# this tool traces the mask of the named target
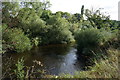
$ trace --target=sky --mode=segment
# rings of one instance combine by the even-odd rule
[[[96,10],[100,8],[105,8],[100,11],[105,12],[106,12],[106,15],[110,15],[110,18],[113,20],[118,20],[118,3],[120,0],[50,0],[50,2],[52,5],[50,9],[51,10],[53,11],[51,12],[63,11],[64,12],[68,12],[73,14],[76,13],[80,13],[81,12],[81,8],[83,4],[85,8],[86,9],[90,9],[91,11],[93,7],[94,10]]]

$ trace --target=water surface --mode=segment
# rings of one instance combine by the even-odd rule
[[[63,73],[75,74],[74,73],[74,72],[82,70],[83,65],[84,64],[77,59],[77,54],[76,56],[77,49],[76,49],[74,44],[59,44],[57,45],[51,45],[38,47],[34,47],[31,51],[23,52],[25,53],[11,54],[7,54],[3,57],[4,59],[3,58],[3,63],[7,62],[6,61],[5,58],[10,57],[12,57],[14,61],[15,59],[16,63],[18,59],[22,57],[24,57],[25,63],[25,65],[30,66],[34,65],[33,64],[33,62],[34,60],[41,61],[41,62],[43,65],[43,69],[47,70],[46,71],[46,74],[57,75]]]

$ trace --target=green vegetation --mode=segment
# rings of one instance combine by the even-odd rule
[[[23,3],[15,2],[3,2],[3,8],[2,10],[3,14],[2,19],[3,17],[2,23],[3,23],[8,26],[8,30],[6,34],[6,31],[4,36],[3,34],[3,43],[6,44],[6,42],[11,44],[13,42],[17,42],[17,44],[12,44],[12,46],[11,45],[6,47],[5,49],[7,49],[10,47],[13,47],[9,49],[11,49],[14,51],[18,52],[22,52],[26,50],[30,50],[31,44],[35,46],[42,45],[54,44],[63,43],[68,43],[73,42],[75,41],[74,37],[76,37],[76,40],[81,47],[88,47],[89,43],[95,46],[102,42],[103,42],[103,40],[108,40],[108,34],[112,32],[108,31],[105,30],[110,30],[111,26],[113,30],[117,29],[119,25],[119,22],[109,20],[109,16],[106,16],[101,13],[100,14],[100,10],[93,11],[87,10],[89,9],[84,9],[84,6],[82,6],[81,10],[81,14],[77,13],[73,14],[71,14],[67,12],[57,11],[59,12],[53,13],[48,9],[51,5],[49,1],[44,1],[46,2],[38,2],[40,3],[32,2],[21,2]],[[18,32],[23,33],[19,35],[22,36],[20,37],[15,37],[15,35],[18,28]],[[90,28],[96,28],[99,30],[96,30],[92,33],[93,30]],[[11,37],[10,41],[9,38],[7,41],[8,36],[6,35],[10,35]],[[19,43],[24,41],[21,40],[25,40],[24,43],[23,42],[21,47],[20,43]],[[21,37],[25,35],[28,38],[23,37],[23,39],[21,39]],[[86,36],[88,38],[83,38],[82,35]],[[79,36],[77,35],[78,37],[75,36],[78,32]],[[84,19],[84,15],[87,19],[87,20]],[[10,32],[13,30],[13,33]],[[87,43],[86,40],[87,39],[88,41]],[[88,35],[90,34],[91,36]],[[83,43],[81,42],[84,41]]]
[[[91,28],[93,29],[88,29],[77,32],[79,33],[76,35],[77,45],[78,43],[78,48],[92,47],[93,46],[94,47],[99,46],[100,42],[101,44],[103,40],[103,37],[99,30],[97,29]]]
[[[108,41],[114,38],[115,38],[115,33],[113,33],[110,31],[109,31],[102,29],[90,28],[86,28],[88,29],[78,31],[78,33],[76,35],[76,41],[78,50],[80,53],[80,54],[84,52],[86,50],[92,49],[91,50],[104,46],[105,46],[106,43],[108,43]],[[84,55],[90,54],[88,53],[90,52],[85,52],[85,54]]]
[[[31,47],[31,43],[29,39],[25,34],[24,36],[24,32],[20,29],[14,28],[10,29],[5,26],[2,26],[7,28],[4,29],[3,27],[3,36],[4,34],[3,38],[4,42],[3,41],[4,45],[3,43],[3,50],[4,48],[7,49],[18,52],[22,52],[26,50],[30,50],[32,46]]]
[[[19,59],[16,65],[17,69],[15,70],[14,71],[17,76],[17,78],[23,80],[25,78],[24,75],[25,74],[24,69],[24,61],[22,57],[20,60]]]
[[[79,13],[71,14],[67,12],[57,11],[59,12],[53,13],[49,8],[51,5],[49,1],[44,1],[46,2],[2,2],[2,22],[3,24],[1,28],[2,28],[2,33],[3,37],[2,42],[2,50],[4,51],[0,51],[0,52],[4,52],[5,51],[6,53],[13,52],[17,53],[24,52],[24,51],[32,49],[33,46],[39,46],[53,44],[65,44],[73,42],[76,42],[78,51],[77,54],[89,57],[91,59],[86,59],[88,60],[92,59],[90,60],[95,64],[89,67],[91,71],[84,71],[78,72],[77,71],[75,75],[64,74],[59,76],[55,76],[51,75],[50,77],[46,75],[44,75],[44,70],[39,70],[38,68],[39,75],[36,75],[33,70],[35,69],[35,65],[30,68],[24,66],[24,61],[23,59],[19,60],[14,71],[9,71],[14,73],[17,77],[18,78],[22,79],[27,78],[46,77],[51,78],[118,78],[118,71],[119,73],[118,64],[118,60],[117,56],[120,56],[120,21],[110,20],[109,16],[107,16],[101,13],[100,10],[93,11],[86,9],[84,9],[84,4],[81,9],[81,14]],[[34,62],[38,65],[42,66],[40,61],[36,61]],[[12,76],[10,75],[10,77],[14,77]]]
[[[69,43],[75,40],[74,39],[74,38],[71,31],[70,30],[70,24],[67,19],[63,17],[67,14],[68,16],[68,13],[61,14],[57,12],[54,15],[50,10],[46,9],[49,8],[50,4],[48,0],[47,2],[38,2],[40,3],[32,2],[34,3],[28,2],[23,2],[19,4],[18,2],[3,2],[3,13],[6,13],[1,17],[3,18],[2,23],[9,27],[7,29],[7,33],[5,32],[3,36],[4,37],[3,40],[4,42],[2,43],[6,44],[6,42],[11,44],[14,41],[15,42],[19,43],[17,44],[12,44],[13,46],[10,45],[11,49],[14,51],[18,52],[22,52],[28,49],[29,50],[31,46],[30,44],[37,46],[40,45],[56,44],[61,43]],[[17,29],[19,33],[23,33],[19,35],[22,36],[20,37],[15,37],[16,33]],[[19,39],[24,35],[25,34],[27,38],[23,37],[23,39]],[[9,38],[7,41],[7,39],[10,34],[11,37],[9,41]],[[21,40],[25,40],[25,44],[19,42],[24,42]],[[8,46],[5,49],[10,47]],[[10,32],[14,31],[13,32],[13,33]],[[21,43],[22,45],[22,46],[20,45]],[[9,9],[8,7],[9,5]],[[12,41],[10,40],[14,40]],[[4,28],[4,25],[3,26]],[[4,30],[3,31],[4,33]],[[15,38],[17,39],[14,39]],[[16,41],[17,40],[19,41]]]
[[[47,36],[48,39],[45,40],[48,40],[49,38],[49,43],[48,41],[49,45],[51,43],[68,43],[74,40],[74,39],[71,32],[69,30],[70,26],[69,28],[69,22],[66,20],[58,16],[52,16],[54,17],[49,17],[51,18],[47,20],[47,24],[51,25],[49,27],[49,29],[46,36]]]

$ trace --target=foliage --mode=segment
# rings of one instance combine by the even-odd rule
[[[49,10],[44,10],[41,16],[41,19],[45,21],[47,21],[50,17],[52,14],[53,13]]]
[[[119,29],[118,36],[118,40],[120,43],[120,31]]]
[[[46,25],[44,24],[46,24],[42,19],[41,20],[37,14],[36,14],[34,9],[26,8],[22,8],[24,9],[21,9],[19,13],[17,18],[22,22],[19,22],[18,26],[19,24],[19,28],[23,29],[24,32],[28,35],[29,35],[30,38],[35,38],[36,37],[41,38],[41,37],[46,31]]]
[[[45,74],[45,70],[40,68],[41,67],[44,65],[40,62],[41,61],[35,60],[34,59],[32,63],[34,64],[30,66],[26,66],[25,64],[25,60],[22,56],[22,58],[20,58],[17,60],[17,64],[16,62],[13,58],[9,58],[3,59],[7,61],[7,62],[2,65],[4,66],[3,69],[4,71],[3,72],[2,79],[6,78],[5,79],[7,78],[12,79],[18,80],[17,79],[23,80],[25,79],[38,78],[42,78]]]
[[[0,23],[0,53],[4,53],[4,51],[2,49],[2,25]]]
[[[20,7],[19,8],[19,3],[17,2],[2,2],[2,23],[6,23],[9,27],[13,27],[13,24],[14,26],[16,22],[15,17],[16,17]]]
[[[33,1],[35,2],[21,2],[21,6],[25,6],[22,8],[30,8],[34,9],[37,15],[40,16],[42,15],[43,9],[43,3],[38,0]]]
[[[60,15],[60,17],[66,19],[69,23],[73,23],[74,22],[73,19],[73,15],[67,12],[57,11],[59,12],[57,12],[53,15]]]
[[[73,35],[79,30],[81,29],[80,26],[80,24],[78,23],[69,23],[70,28],[70,32],[71,31]]]
[[[115,34],[115,37],[114,38],[109,40],[110,43],[114,48],[119,49],[120,49],[120,30],[115,29],[113,33]]]
[[[81,14],[77,13],[75,13],[73,19],[74,17],[74,22],[79,22],[81,18]]]
[[[46,10],[49,8],[50,8],[51,5],[50,0],[44,0],[43,3],[43,9]]]
[[[32,42],[34,46],[38,46],[39,42],[40,41],[42,41],[38,39],[40,38],[37,37],[35,38],[34,39],[33,37]]]
[[[100,12],[100,9],[96,10],[95,11],[86,9],[85,12],[85,17],[86,15],[88,22],[89,20],[91,24],[94,28],[98,28],[98,29],[102,28],[106,28],[106,30],[109,26],[110,27],[111,22],[109,16],[107,16]]]
[[[71,42],[73,39],[72,33],[69,31],[70,28],[68,24],[69,24],[65,19],[61,18],[60,17],[56,15],[57,16],[52,16],[51,18],[47,20],[47,22],[49,26],[48,32],[46,36],[49,38],[49,43],[58,43]]]
[[[93,48],[98,47],[99,47],[99,46],[104,44],[106,42],[111,38],[112,38],[112,33],[108,32],[104,30],[101,30],[93,28],[86,28],[88,29],[78,31],[78,33],[77,33],[75,38],[78,46],[78,50],[80,50],[80,51],[84,49],[84,48],[88,48],[95,47]]]
[[[67,12],[57,11],[59,12],[53,13],[49,10],[48,9],[51,5],[49,0],[45,0],[44,2],[24,2],[24,1],[19,3],[17,2],[3,2],[2,5],[2,23],[6,23],[2,25],[3,38],[2,43],[0,47],[3,46],[3,51],[0,50],[0,53],[1,52],[5,51],[9,51],[22,52],[26,50],[30,50],[32,47],[32,45],[37,46],[40,44],[48,44],[69,43],[73,41],[74,41],[74,35],[76,40],[78,51],[79,51],[85,55],[89,55],[92,59],[91,54],[94,54],[88,51],[90,51],[94,52],[95,49],[99,47],[99,50],[103,50],[100,48],[107,48],[106,44],[110,43],[110,41],[113,42],[109,45],[118,45],[116,49],[119,49],[120,41],[120,31],[118,34],[120,23],[119,21],[112,21],[109,16],[106,16],[100,12],[100,9],[95,11],[88,10],[88,9],[84,10],[84,6],[82,6],[81,10],[81,14],[79,13],[71,14]],[[55,76],[55,78],[88,78],[86,77],[93,78],[113,78],[113,77],[117,78],[118,76],[118,70],[117,65],[118,67],[117,61],[118,61],[117,57],[119,52],[119,50],[113,50],[111,51],[106,51],[109,55],[109,57],[104,60],[102,58],[100,63],[96,61],[95,66],[91,67],[91,71],[85,71],[79,72],[74,75],[64,74],[66,75],[60,76]],[[42,70],[36,69],[35,65],[29,68],[27,66],[27,71],[25,74],[24,67],[25,69],[23,57],[22,59],[18,60],[18,62],[16,65],[17,70],[14,70],[15,73],[17,77],[18,78],[22,79],[26,77],[38,77],[38,76],[42,77],[44,72],[44,70]],[[43,66],[40,61],[35,60],[34,62],[39,66]],[[35,69],[41,74],[37,75],[34,73]],[[95,54],[99,54],[96,51]],[[98,58],[99,56],[95,57]],[[40,0],[35,0],[38,1]],[[1,25],[0,28],[1,30]],[[117,33],[117,38],[116,36]]]
[[[14,71],[17,77],[17,79],[24,80],[25,76],[24,68],[25,66],[24,67],[24,62],[23,58],[22,58],[18,60],[16,66],[17,67]]]
[[[6,45],[4,45],[8,47],[6,48],[10,48],[8,49],[18,52],[22,52],[26,50],[30,50],[32,46],[31,47],[31,43],[29,39],[26,35],[24,35],[23,31],[20,29],[15,28],[9,29],[10,28],[4,29],[4,27],[7,27],[5,26],[1,26],[3,27],[3,40],[4,40]]]
[[[99,35],[99,30],[95,29],[85,29],[87,30],[82,30],[77,33],[76,38],[77,43],[80,48],[88,47],[93,46],[95,46],[99,44],[101,40],[98,38],[102,37]]]

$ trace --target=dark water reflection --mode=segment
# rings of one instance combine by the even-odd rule
[[[83,66],[84,66],[82,62],[80,62],[77,58],[77,54],[76,56],[77,49],[75,48],[75,44],[64,44],[60,45],[52,45],[39,47],[35,47],[30,51],[18,54],[8,54],[3,57],[3,63],[7,62],[5,60],[5,58],[10,57],[12,57],[16,62],[19,58],[24,57],[25,61],[25,65],[30,66],[34,65],[33,64],[33,60],[36,60],[41,61],[44,66],[43,68],[47,71],[47,74],[57,75],[63,73],[67,73],[74,74],[75,70],[76,71],[82,70]]]

